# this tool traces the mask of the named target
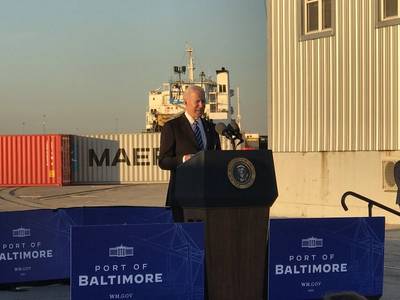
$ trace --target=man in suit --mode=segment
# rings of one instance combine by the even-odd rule
[[[183,98],[185,106],[185,112],[178,117],[167,122],[162,129],[161,135],[159,161],[159,165],[161,169],[167,170],[171,170],[167,197],[166,206],[172,206],[175,221],[183,221],[182,208],[178,208],[176,204],[172,202],[172,198],[175,188],[175,171],[178,166],[191,158],[196,153],[203,150],[221,150],[219,137],[212,122],[208,121],[202,117],[204,113],[205,105],[205,92],[201,87],[192,85],[187,88],[183,94]]]

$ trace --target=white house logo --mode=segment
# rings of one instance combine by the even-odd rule
[[[314,237],[309,237],[311,238],[302,239],[301,242],[301,247],[304,248],[319,248],[323,247],[323,239],[318,238]]]
[[[20,238],[27,237],[31,236],[31,230],[29,228],[25,228],[21,227],[20,228],[12,230],[12,237],[16,237]]]
[[[113,248],[109,248],[109,257],[126,257],[133,256],[134,254],[134,247],[127,247],[122,245]]]

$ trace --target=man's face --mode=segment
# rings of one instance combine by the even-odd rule
[[[205,104],[205,97],[203,92],[199,91],[192,91],[185,100],[186,107],[186,111],[189,115],[195,119],[197,119],[203,115],[204,114]]]

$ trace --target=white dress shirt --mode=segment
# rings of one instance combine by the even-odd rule
[[[205,131],[201,118],[198,118],[197,121],[198,126],[200,130],[202,140],[203,144],[203,150],[206,149],[207,149],[207,141]],[[195,121],[195,119],[186,112],[185,111],[185,115],[189,122],[193,130],[193,124]]]

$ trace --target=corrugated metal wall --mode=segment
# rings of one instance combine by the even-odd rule
[[[400,112],[400,77],[399,73],[400,55],[400,25],[376,28],[377,0],[335,0],[335,31],[334,36],[304,41],[299,40],[299,0],[271,0],[266,2],[268,12],[267,19],[268,48],[269,92],[269,113],[268,127],[271,146],[274,151],[294,152],[299,151],[339,151],[362,150],[400,150],[399,116]]]
[[[85,136],[74,136],[72,144],[73,146],[72,161],[72,184],[121,183],[135,183],[168,182],[169,178],[169,172],[161,170],[158,166],[157,159],[159,151],[160,133],[135,133],[131,134],[100,134]],[[229,141],[226,139],[222,139],[222,149],[230,149]]]
[[[41,186],[54,185],[59,186],[63,184],[63,177],[66,184],[69,183],[68,173],[64,178],[62,168],[63,152],[69,152],[69,148],[63,150],[62,146],[69,147],[61,142],[64,137],[60,135],[10,135],[8,136],[0,136],[0,186]]]
[[[120,183],[143,182],[166,182],[169,178],[169,172],[160,170],[157,164],[157,156],[159,148],[159,134],[98,134],[85,137],[75,135],[73,143],[72,172],[73,183]]]

